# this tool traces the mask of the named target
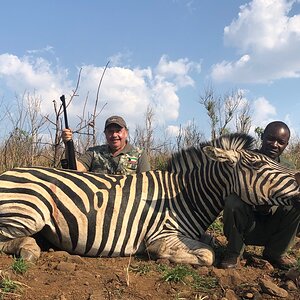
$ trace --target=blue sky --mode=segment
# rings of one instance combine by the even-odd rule
[[[88,97],[87,111],[92,112],[99,80],[106,64],[110,62],[101,86],[99,108],[106,103],[97,120],[97,126],[101,132],[107,116],[118,114],[124,116],[131,129],[144,124],[144,113],[149,105],[154,109],[156,130],[163,135],[165,131],[170,134],[193,120],[208,139],[210,135],[209,120],[203,107],[199,103],[199,98],[208,85],[212,85],[217,94],[222,95],[236,89],[243,91],[245,102],[249,102],[252,112],[252,128],[265,126],[271,120],[283,120],[291,127],[294,137],[300,133],[300,92],[300,1],[282,0],[225,1],[219,0],[114,0],[106,1],[52,0],[47,1],[29,0],[24,1],[4,0],[0,2],[2,15],[0,21],[0,95],[3,109],[6,105],[13,107],[16,96],[21,97],[25,92],[34,94],[42,100],[41,109],[43,114],[53,114],[53,100],[64,94],[69,97],[76,85],[79,70],[82,70],[78,94],[69,110],[71,128],[76,126],[83,110],[84,101]]]

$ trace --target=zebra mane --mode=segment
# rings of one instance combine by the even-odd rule
[[[255,139],[251,136],[247,134],[243,133],[235,133],[231,134],[227,134],[209,142],[202,143],[199,147],[202,149],[204,147],[209,145],[227,150],[239,150],[243,149],[248,150],[254,150],[255,146]]]
[[[243,133],[234,133],[230,134],[226,134],[214,140],[201,143],[198,147],[190,147],[186,149],[183,149],[173,154],[167,165],[167,171],[173,171],[176,169],[175,164],[185,165],[180,163],[180,161],[186,161],[186,157],[191,157],[196,155],[200,152],[202,152],[202,148],[206,146],[212,146],[220,148],[227,150],[243,150],[241,149],[250,150],[255,150],[255,139],[251,136],[247,134]]]

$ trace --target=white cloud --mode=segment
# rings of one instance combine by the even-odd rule
[[[34,93],[37,98],[44,99],[41,107],[43,112],[46,113],[53,112],[53,99],[59,99],[60,94],[71,90],[71,84],[67,77],[67,70],[59,68],[54,70],[50,63],[42,58],[36,58],[36,59],[27,56],[20,58],[14,55],[8,53],[0,55],[0,82],[2,87],[8,89],[11,94],[15,94],[21,97],[25,91],[30,93]]]
[[[187,58],[181,59],[176,60],[178,61],[170,61],[166,55],[163,55],[160,60],[158,65],[156,69],[156,71],[159,75],[168,80],[169,79],[174,79],[177,84],[181,87],[189,86],[189,85],[193,86],[194,84],[194,80],[188,75],[192,70],[196,70],[197,72],[201,72],[201,65],[198,63],[190,62]]]
[[[296,129],[291,119],[291,118],[290,114],[288,114],[284,117],[283,121],[289,126],[291,134],[291,138],[292,142],[294,140],[298,140],[299,138],[299,130]]]
[[[254,127],[263,127],[263,128],[270,122],[274,120],[274,118],[277,114],[276,108],[265,98],[261,97],[254,100],[253,105],[253,121]]]
[[[256,99],[253,103],[252,125],[249,133],[255,136],[255,128],[257,127],[264,128],[266,127],[268,123],[273,122],[271,121],[281,120],[286,123],[289,127],[291,132],[291,138],[293,139],[299,136],[298,132],[299,132],[294,125],[289,114],[286,115],[281,118],[278,118],[277,110],[276,109],[266,98],[262,97]]]
[[[97,120],[97,127],[102,131],[102,125],[108,116],[116,114],[122,115],[127,121],[130,128],[134,128],[136,124],[144,124],[144,115],[148,105],[154,109],[156,123],[163,125],[168,121],[176,121],[179,114],[180,100],[177,93],[182,87],[193,86],[194,82],[189,74],[195,70],[199,71],[199,65],[186,59],[179,59],[175,61],[168,60],[164,55],[159,62],[157,68],[136,68],[108,66],[104,75],[99,92],[98,107],[97,112],[101,112]],[[53,104],[54,99],[59,100],[60,95],[65,94],[68,101],[76,84],[68,79],[68,71],[58,66],[53,65],[43,58],[34,58],[30,56],[20,57],[10,54],[1,54],[0,59],[0,84],[7,93],[22,95],[24,91],[33,93],[42,100],[41,107],[44,113],[54,113]],[[70,125],[74,127],[79,122],[78,117],[82,117],[84,109],[85,113],[85,119],[93,113],[100,79],[104,72],[105,66],[84,65],[82,67],[78,92],[78,96],[74,98],[72,104],[68,109]]]
[[[98,113],[105,103],[106,105],[101,113],[100,118],[104,120],[111,115],[122,115],[124,117],[131,128],[137,123],[143,122],[144,114],[147,106],[150,102],[151,95],[149,93],[149,88],[147,85],[147,78],[152,75],[149,72],[117,67],[113,67],[107,69],[104,75],[99,95]],[[96,98],[99,81],[105,68],[90,65],[88,66],[84,66],[82,70],[79,95],[81,100],[87,93],[89,98],[88,100],[87,111],[93,112]],[[74,109],[78,115],[82,115],[82,105],[74,104]]]
[[[155,74],[150,68],[142,69],[133,69],[117,67],[111,67],[106,70],[100,90],[98,107],[99,109],[106,103],[105,107],[101,114],[104,119],[113,114],[123,115],[132,129],[137,124],[144,124],[144,114],[148,105],[153,107],[157,123],[162,124],[169,120],[177,120],[180,103],[177,93],[179,87],[158,74]],[[89,99],[88,111],[93,111],[93,106],[95,102],[98,84],[104,69],[103,67],[89,66],[84,66],[82,70],[80,88],[80,93],[82,96],[89,93]],[[81,114],[81,107],[77,106],[76,114]]]
[[[171,136],[169,137],[174,137],[178,136],[178,135],[180,131],[180,127],[178,126],[173,125],[169,125],[168,127],[167,125],[166,131],[167,135]]]
[[[295,1],[279,0],[254,0],[240,7],[240,12],[237,19],[233,21],[229,26],[225,27],[224,32],[225,44],[236,47],[242,50],[243,52],[252,49],[258,51],[263,51],[266,49],[274,49],[286,43],[290,33],[291,33],[295,30],[299,32],[299,29],[289,25],[294,22],[295,18],[289,18],[287,15]]]
[[[299,1],[279,0],[252,0],[254,1],[240,7],[240,12],[237,19],[232,21],[231,24],[224,29],[224,41],[226,46],[236,47],[241,57],[235,61],[224,61],[213,66],[211,74],[214,80],[223,81],[246,82],[269,82],[276,79],[296,77],[300,77],[300,57],[299,53],[300,43],[300,15],[289,16],[294,5],[299,5]]]
[[[168,121],[177,119],[179,114],[180,100],[177,94],[179,89],[188,86],[193,86],[194,82],[188,74],[200,66],[186,59],[180,59],[176,61],[169,61],[165,55],[160,60],[157,67],[153,70],[149,67],[144,69],[140,68],[132,69],[128,67],[109,67],[104,76],[100,90],[100,100],[99,109],[105,103],[107,103],[101,115],[103,119],[113,114],[119,114],[125,117],[128,123],[130,128],[134,128],[136,124],[144,124],[144,114],[148,105],[152,107],[155,114],[156,124],[163,125]],[[89,93],[89,98],[93,100],[89,107],[89,111],[92,111],[92,106],[96,97],[96,92],[98,84],[104,68],[93,66],[84,66],[82,71],[80,95]],[[77,114],[80,114],[82,108],[78,107]]]
[[[49,45],[47,45],[47,46],[41,49],[36,49],[28,50],[27,53],[32,54],[36,54],[40,53],[49,52],[53,54],[54,54],[54,47],[53,47]]]
[[[109,63],[109,66],[124,66],[124,64],[130,62],[132,54],[132,53],[128,51],[124,53],[123,51],[122,53],[120,52],[118,53],[109,57],[108,59]]]

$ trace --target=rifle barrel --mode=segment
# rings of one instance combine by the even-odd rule
[[[64,161],[64,165],[63,168],[74,169],[72,170],[77,170],[77,167],[75,153],[75,149],[73,140],[72,139],[68,141],[67,140],[66,146],[67,150],[68,158],[67,162]],[[66,105],[65,101],[65,97],[63,94],[60,98],[60,99],[62,102],[63,109],[65,122],[65,128],[69,130],[67,115]]]
[[[60,99],[62,102],[63,110],[64,114],[65,126],[66,129],[69,129],[67,114],[66,108],[65,97],[63,94],[60,98]]]

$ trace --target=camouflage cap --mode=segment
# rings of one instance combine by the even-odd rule
[[[118,116],[112,116],[108,118],[105,123],[105,129],[110,125],[112,124],[116,124],[120,126],[120,127],[124,127],[127,128],[126,122],[125,121],[122,117]]]

